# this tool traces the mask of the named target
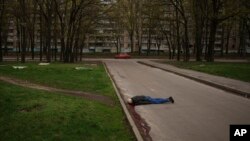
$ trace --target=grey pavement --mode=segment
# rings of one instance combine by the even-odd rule
[[[191,70],[178,68],[174,66],[166,64],[167,63],[162,63],[154,61],[146,60],[141,60],[137,62],[150,66],[174,73],[200,82],[219,88],[223,90],[225,90],[231,92],[235,94],[238,94],[245,97],[250,97],[250,83],[232,79],[219,76],[212,75],[200,72],[194,71]],[[221,61],[225,62],[228,60],[222,60]]]
[[[104,60],[104,61],[113,79],[120,90],[120,93],[124,99],[138,95],[146,95],[154,97],[166,97],[173,96],[175,100],[175,104],[144,105],[135,107],[135,111],[144,119],[150,128],[150,135],[154,141],[201,141],[199,140],[208,141],[229,141],[229,124],[250,124],[250,100],[240,96],[234,95],[229,92],[177,75],[163,70],[140,64],[135,60],[111,60]]]

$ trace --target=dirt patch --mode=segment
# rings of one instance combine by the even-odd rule
[[[95,94],[86,92],[78,91],[68,90],[55,88],[32,83],[24,80],[13,78],[0,76],[0,80],[16,85],[24,87],[29,88],[35,89],[48,91],[51,92],[56,92],[63,93],[67,95],[72,95],[77,96],[91,100],[97,101],[103,103],[107,105],[112,106],[114,105],[114,101],[110,98],[106,96],[100,95]]]

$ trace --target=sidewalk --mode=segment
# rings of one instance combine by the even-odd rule
[[[181,69],[171,65],[166,64],[158,63],[154,61],[146,60],[138,61],[138,63],[139,63],[164,70],[181,76],[200,82],[206,84],[223,90],[228,91],[234,94],[240,95],[247,98],[250,98],[250,83],[232,79],[218,76],[216,76],[200,72],[190,70],[186,69]]]

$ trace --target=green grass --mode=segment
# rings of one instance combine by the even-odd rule
[[[110,97],[115,101],[116,101],[114,106],[110,106],[94,101],[72,96],[67,96],[62,94],[43,91],[20,87],[0,81],[0,140],[9,141],[17,141],[21,140],[30,141],[35,141],[39,140],[50,141],[55,140],[66,141],[70,140],[74,141],[78,141],[82,140],[87,141],[125,141],[136,140],[130,128],[113,89],[110,81],[102,65],[92,66],[93,70],[75,70],[74,66],[83,66],[83,64],[52,64],[48,66],[39,66],[34,63],[29,63],[27,68],[23,70],[14,70],[11,66],[15,64],[4,64],[5,66],[0,65],[0,75],[15,77],[48,85],[63,88],[81,90],[89,92],[96,92]]]
[[[33,63],[19,64],[13,63],[11,64],[2,64],[8,66],[0,66],[0,75],[18,78],[20,79],[27,80],[37,83],[59,88],[77,90],[86,91],[101,94],[112,97],[114,97],[115,93],[111,84],[109,78],[106,74],[103,65],[100,64],[96,66],[93,66],[81,64],[66,64],[56,63],[46,66],[39,66],[38,63]],[[12,68],[13,65],[24,65],[29,67],[22,70],[17,70]],[[74,68],[80,66],[84,66],[88,68],[92,68],[92,70],[77,70]]]
[[[239,80],[243,81],[250,82],[250,63],[237,63],[219,62],[211,62],[213,63],[205,62],[182,62],[170,61],[166,63],[182,68],[189,69],[215,75],[222,76]]]

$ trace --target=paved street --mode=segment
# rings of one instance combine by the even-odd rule
[[[110,72],[121,91],[121,94],[125,97],[131,97],[137,95],[146,95],[154,97],[166,97],[173,96],[175,100],[175,104],[148,105],[136,106],[136,110],[145,120],[150,127],[150,135],[154,141],[201,141],[199,140],[208,141],[229,141],[229,124],[250,124],[250,100],[215,88],[165,71],[140,64],[133,60],[104,60]]]

